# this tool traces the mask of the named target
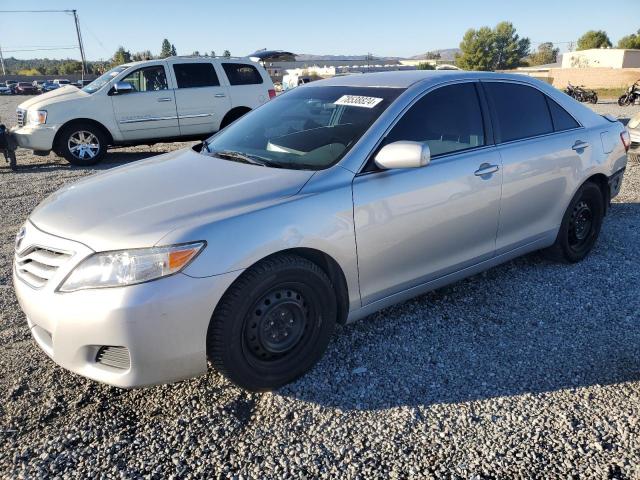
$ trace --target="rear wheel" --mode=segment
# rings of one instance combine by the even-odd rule
[[[207,354],[214,366],[235,384],[252,391],[262,391],[275,389],[296,379],[312,367],[323,354],[328,344],[337,316],[337,302],[331,282],[323,270],[313,263],[295,255],[286,254],[270,257],[244,272],[223,296],[212,317],[207,334]]]
[[[60,132],[55,152],[64,157],[69,163],[79,166],[90,166],[96,164],[103,158],[106,153],[107,147],[107,138],[102,129],[88,123],[76,123],[67,126]]]
[[[598,97],[596,93],[593,93],[590,98],[590,103],[593,104],[597,104],[598,102]]]
[[[582,260],[589,254],[596,242],[600,231],[604,214],[604,203],[602,191],[595,183],[587,182],[576,193],[564,215],[556,241],[547,251],[547,255],[552,259],[570,263],[574,263]]]

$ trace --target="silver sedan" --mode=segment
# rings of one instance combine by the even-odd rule
[[[336,323],[350,322],[392,305],[540,248],[563,263],[584,260],[596,242],[610,200],[620,190],[630,136],[619,122],[596,114],[550,86],[523,76],[484,73],[413,71],[338,77],[301,86],[278,97],[196,146],[115,169],[68,186],[53,194],[34,210],[15,240],[14,286],[36,343],[59,365],[93,379],[125,388],[174,381],[205,373],[208,360],[233,382],[252,391],[274,389],[304,374],[324,353]]]

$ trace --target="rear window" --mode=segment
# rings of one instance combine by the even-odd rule
[[[259,84],[263,83],[262,77],[258,71],[253,65],[233,63],[223,63],[222,65],[231,85],[244,85]]]
[[[175,73],[178,88],[188,88],[214,86],[219,86],[220,84],[213,65],[210,63],[185,63],[183,64],[174,64],[173,68]]]
[[[497,120],[496,139],[498,143],[518,140],[554,132],[550,113],[543,93],[534,88],[519,84],[495,82],[487,82],[483,84],[490,98],[494,114]]]
[[[555,131],[561,131],[576,128],[580,126],[574,118],[565,110],[554,101],[548,97],[546,99],[550,110]]]

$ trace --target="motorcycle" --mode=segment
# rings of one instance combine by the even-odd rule
[[[640,79],[630,86],[624,94],[619,97],[618,102],[618,106],[626,106],[634,104],[640,97]]]
[[[598,101],[597,93],[593,90],[589,90],[581,86],[574,86],[569,83],[564,93],[581,102],[590,102],[588,103],[596,104]]]
[[[17,164],[16,159],[15,150],[17,146],[15,140],[5,125],[0,124],[0,152],[4,157],[9,166],[12,170],[16,169]]]

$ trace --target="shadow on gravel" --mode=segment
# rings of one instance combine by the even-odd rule
[[[281,395],[344,410],[376,410],[402,406],[414,407],[482,400],[497,397],[531,394],[640,380],[640,258],[637,253],[640,236],[640,203],[613,204],[596,249],[583,263],[572,265],[560,265],[544,260],[540,254],[532,254],[400,305],[385,310],[337,331],[324,358],[313,371],[280,391]]]

